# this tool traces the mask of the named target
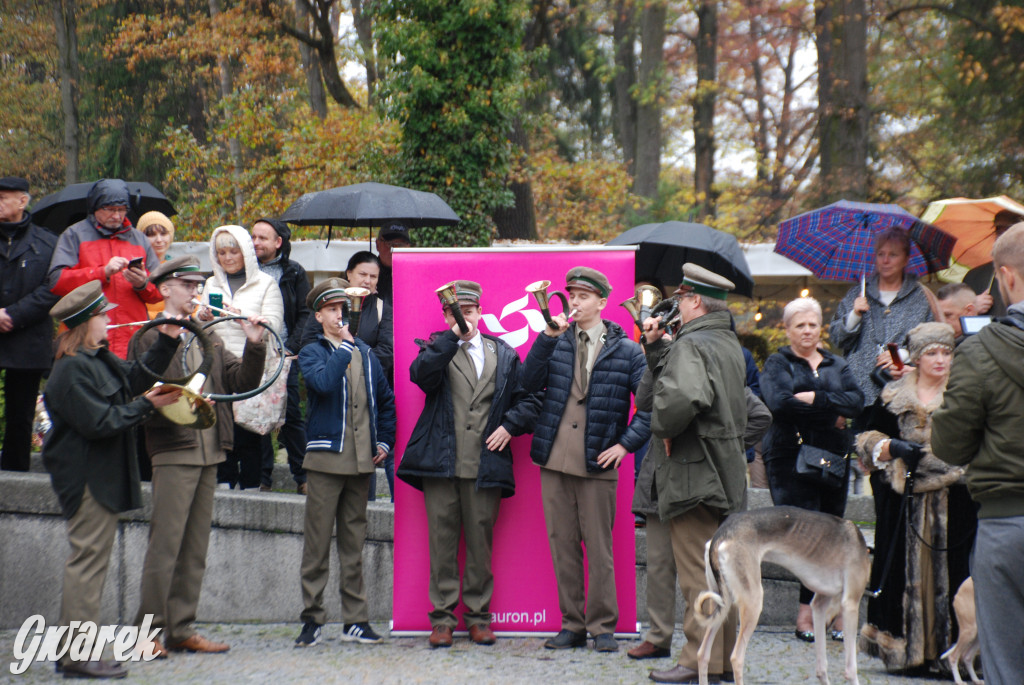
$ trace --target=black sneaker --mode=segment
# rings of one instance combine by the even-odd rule
[[[361,623],[347,624],[344,625],[344,631],[341,637],[341,641],[356,642],[368,644],[381,642],[382,637],[375,632],[366,621]]]
[[[321,635],[321,625],[313,621],[306,621],[299,636],[295,641],[295,647],[309,647],[317,644]]]

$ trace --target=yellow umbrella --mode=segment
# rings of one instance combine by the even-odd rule
[[[1010,224],[1024,220],[1024,205],[1004,196],[983,199],[951,198],[930,203],[921,217],[922,221],[932,224],[958,239],[952,251],[952,257],[955,264],[972,268],[991,261],[991,249],[996,237],[996,216],[1003,212],[1009,213]]]

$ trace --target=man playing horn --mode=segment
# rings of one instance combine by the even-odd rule
[[[198,634],[193,627],[203,579],[212,518],[217,465],[225,460],[225,450],[233,448],[233,413],[231,403],[216,404],[216,424],[203,430],[179,425],[158,414],[144,425],[147,450],[152,458],[152,512],[149,542],[142,572],[139,607],[135,622],[140,625],[147,614],[153,615],[152,627],[162,629],[163,644],[172,651],[221,652],[229,650],[228,644],[214,642]],[[240,393],[260,386],[266,350],[261,316],[240,322],[247,338],[241,360],[227,350],[219,338],[212,332],[214,356],[206,382],[207,393]],[[205,278],[195,257],[186,256],[162,263],[150,278],[165,300],[164,316],[191,316],[192,302]],[[129,346],[129,358],[134,358],[152,345],[155,331],[133,336]],[[184,375],[184,345],[180,345],[166,373],[172,376]],[[202,360],[201,346],[196,342],[187,349],[187,368],[197,370]],[[167,650],[157,641],[152,649],[159,658],[167,657]]]

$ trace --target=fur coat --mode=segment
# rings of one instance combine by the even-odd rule
[[[870,464],[873,450],[880,440],[895,437],[924,444],[925,454],[913,476],[912,496],[907,503],[906,519],[896,528],[901,501],[907,482],[906,465],[899,459],[888,462],[872,478],[878,516],[871,582],[871,589],[878,587],[893,537],[897,537],[894,549],[894,558],[880,598],[870,600],[868,621],[861,631],[860,646],[862,651],[881,658],[889,671],[900,671],[934,661],[950,646],[952,637],[950,599],[962,578],[950,579],[950,555],[969,555],[970,547],[961,545],[947,551],[950,541],[948,536],[950,487],[964,482],[964,469],[943,463],[930,452],[931,414],[942,404],[941,392],[926,405],[918,399],[916,369],[901,379],[885,385],[874,408],[877,416],[868,424],[871,429],[857,436],[856,446],[863,463]]]

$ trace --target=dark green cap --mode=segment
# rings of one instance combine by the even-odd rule
[[[183,280],[199,282],[205,282],[206,276],[200,272],[199,260],[194,256],[182,256],[162,263],[150,275],[150,282],[157,285],[171,278],[179,278]]]
[[[77,287],[58,301],[50,311],[51,316],[66,325],[69,329],[87,321],[92,317],[109,311],[118,306],[109,302],[103,293],[102,284],[99,280],[94,280]]]
[[[607,298],[612,290],[610,283],[606,276],[597,270],[583,266],[580,266],[570,269],[566,276],[566,290],[574,287],[589,290],[597,294],[603,298]]]
[[[306,300],[307,307],[314,312],[318,311],[324,305],[338,300],[348,298],[344,290],[349,287],[349,282],[339,277],[333,277],[325,280],[313,287],[307,295]]]

